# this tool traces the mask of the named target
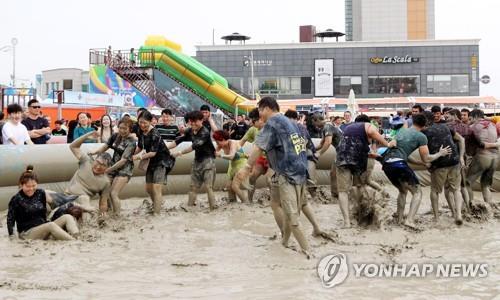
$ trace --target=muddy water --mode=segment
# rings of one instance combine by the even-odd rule
[[[194,299],[199,298],[222,299],[344,299],[491,299],[500,294],[500,238],[499,223],[494,220],[484,223],[467,223],[459,229],[454,225],[446,210],[442,208],[442,222],[438,225],[432,224],[428,198],[423,201],[419,217],[423,232],[415,232],[390,225],[383,231],[367,229],[339,229],[341,224],[340,213],[337,205],[312,203],[319,222],[325,230],[332,233],[335,229],[339,236],[337,243],[318,238],[308,237],[316,257],[309,261],[293,250],[283,248],[276,237],[277,232],[270,209],[267,204],[246,205],[221,203],[218,213],[207,213],[205,208],[197,208],[187,213],[179,206],[185,204],[186,196],[168,197],[168,210],[160,217],[150,217],[142,207],[142,198],[124,202],[125,215],[122,221],[109,221],[104,228],[88,226],[84,229],[80,241],[70,242],[8,240],[5,225],[5,213],[1,218],[3,232],[0,236],[0,299],[10,296],[20,299]],[[316,272],[317,261],[324,255],[339,252],[346,254],[350,262],[368,263],[439,263],[473,262],[489,264],[489,277],[480,279],[440,279],[432,277],[415,279],[355,278],[352,273],[342,285],[329,289],[323,288]],[[303,217],[304,230],[310,233],[312,228]],[[199,202],[206,203],[202,196]]]

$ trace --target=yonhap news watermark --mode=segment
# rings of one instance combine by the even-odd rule
[[[349,263],[346,255],[342,253],[330,254],[323,257],[319,262],[317,268],[317,272],[323,286],[329,288],[336,286],[344,282],[350,276],[356,278],[424,278],[428,277],[441,278],[483,278],[488,276],[488,264],[484,263],[447,263],[397,263],[393,264],[375,263]]]

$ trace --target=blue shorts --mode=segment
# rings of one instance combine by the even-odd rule
[[[384,163],[382,169],[391,182],[396,188],[400,189],[403,183],[406,183],[411,186],[419,185],[419,181],[414,172],[408,165],[405,161],[401,160],[400,161],[396,161],[388,163]]]

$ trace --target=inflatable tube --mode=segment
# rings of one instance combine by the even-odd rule
[[[14,146],[0,145],[0,187],[9,186],[16,186],[18,181],[19,177],[25,169],[27,165],[33,165],[38,176],[40,183],[64,182],[70,180],[78,168],[78,164],[76,159],[71,152],[68,144],[56,144],[52,145]],[[194,151],[177,159],[174,169],[169,173],[172,175],[185,175],[190,174],[191,169],[191,165],[194,159]],[[330,169],[333,158],[333,148],[331,147],[321,158],[318,164],[318,169]],[[216,163],[217,173],[223,173],[227,171],[228,165],[228,161],[223,159],[216,159]],[[84,154],[100,147],[103,144],[83,144],[81,149]],[[135,167],[134,176],[143,176],[144,172]],[[249,153],[253,147],[252,144],[247,143],[244,148],[245,152]],[[189,147],[191,143],[183,143],[175,149],[183,149]],[[320,143],[315,138],[315,144]]]
[[[163,187],[163,192],[164,198],[168,200],[168,195],[177,194],[186,194],[186,198],[189,191],[190,175],[169,175],[166,186]],[[121,199],[125,199],[133,197],[149,197],[145,191],[145,177],[133,177],[125,187],[120,196]],[[6,209],[12,196],[16,194],[19,190],[17,186],[11,186],[7,187],[0,187],[0,211]],[[40,184],[39,187],[48,190],[59,192],[64,192],[69,182],[56,182],[54,183]],[[224,173],[217,173],[215,182],[214,189],[219,191],[223,189],[227,183],[227,175]],[[330,183],[329,171],[323,170],[317,172],[317,181],[319,185],[326,185]],[[262,176],[258,180],[256,186],[261,188],[266,186],[266,178]]]

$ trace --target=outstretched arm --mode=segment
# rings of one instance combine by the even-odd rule
[[[81,156],[82,156],[80,147],[84,142],[86,139],[92,137],[97,138],[97,133],[96,131],[92,131],[85,134],[72,142],[69,147],[74,156],[79,160],[80,160]]]

